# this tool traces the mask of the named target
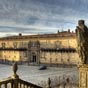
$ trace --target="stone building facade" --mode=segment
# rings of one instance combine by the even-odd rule
[[[76,64],[81,62],[79,57],[76,51],[77,45],[76,38],[76,34],[72,32],[68,32],[70,31],[66,32],[59,32],[55,34],[47,34],[31,35],[24,35],[20,34],[17,36],[13,36],[0,38],[0,59],[11,61],[27,61],[29,64],[34,63],[38,64],[42,63],[51,64]]]

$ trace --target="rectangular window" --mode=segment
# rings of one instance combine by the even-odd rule
[[[17,42],[14,42],[13,45],[16,50],[17,47]]]
[[[19,45],[20,48],[24,47],[23,46],[23,42],[20,42]]]
[[[61,48],[61,41],[55,41],[55,44],[57,49]]]
[[[2,48],[5,48],[5,43],[2,43]]]
[[[24,52],[24,57],[27,57],[27,52]]]
[[[20,58],[21,60],[21,55]]]
[[[23,42],[23,47],[27,47],[28,43],[27,45],[27,42]]]

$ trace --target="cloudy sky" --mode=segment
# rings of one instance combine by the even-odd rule
[[[88,0],[0,0],[0,36],[6,36],[15,35],[19,33],[26,34],[33,34],[50,33],[56,33],[59,28],[60,32],[62,29],[65,30],[69,29],[74,30],[77,25],[77,21],[80,19],[82,19],[86,20],[86,25],[88,25],[88,19],[87,21],[88,15]]]

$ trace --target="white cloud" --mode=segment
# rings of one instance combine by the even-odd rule
[[[85,21],[87,17],[88,18],[87,10],[87,6],[88,2],[87,0],[82,0],[78,1],[76,0],[72,1],[66,0],[65,1],[59,0],[47,0],[43,1],[37,0],[23,0],[25,1],[19,0],[0,0],[0,26],[1,26],[0,30],[4,29],[3,32],[7,30],[8,33],[8,31],[15,32],[26,32],[28,31],[32,33],[33,32],[37,33],[40,32],[40,33],[43,32],[49,31],[50,32],[56,32],[56,30],[61,29],[69,29],[69,28],[73,30],[77,24],[77,21],[80,19],[84,19]],[[88,21],[85,22],[88,24]],[[34,16],[34,19],[30,19],[33,18]]]

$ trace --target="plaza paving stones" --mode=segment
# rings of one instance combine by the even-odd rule
[[[49,77],[52,78],[56,76],[59,76],[57,77],[65,75],[74,77],[75,76],[76,76],[78,80],[78,76],[79,72],[78,74],[78,68],[77,67],[69,68],[54,67],[47,67],[47,69],[45,70],[38,70],[39,66],[31,66],[23,65],[19,65],[18,68],[17,74],[18,74],[20,78],[26,81],[31,82],[37,84],[43,80],[43,81],[47,81]],[[0,79],[3,79],[8,77],[12,75],[12,70],[10,65],[4,65],[0,64]]]

